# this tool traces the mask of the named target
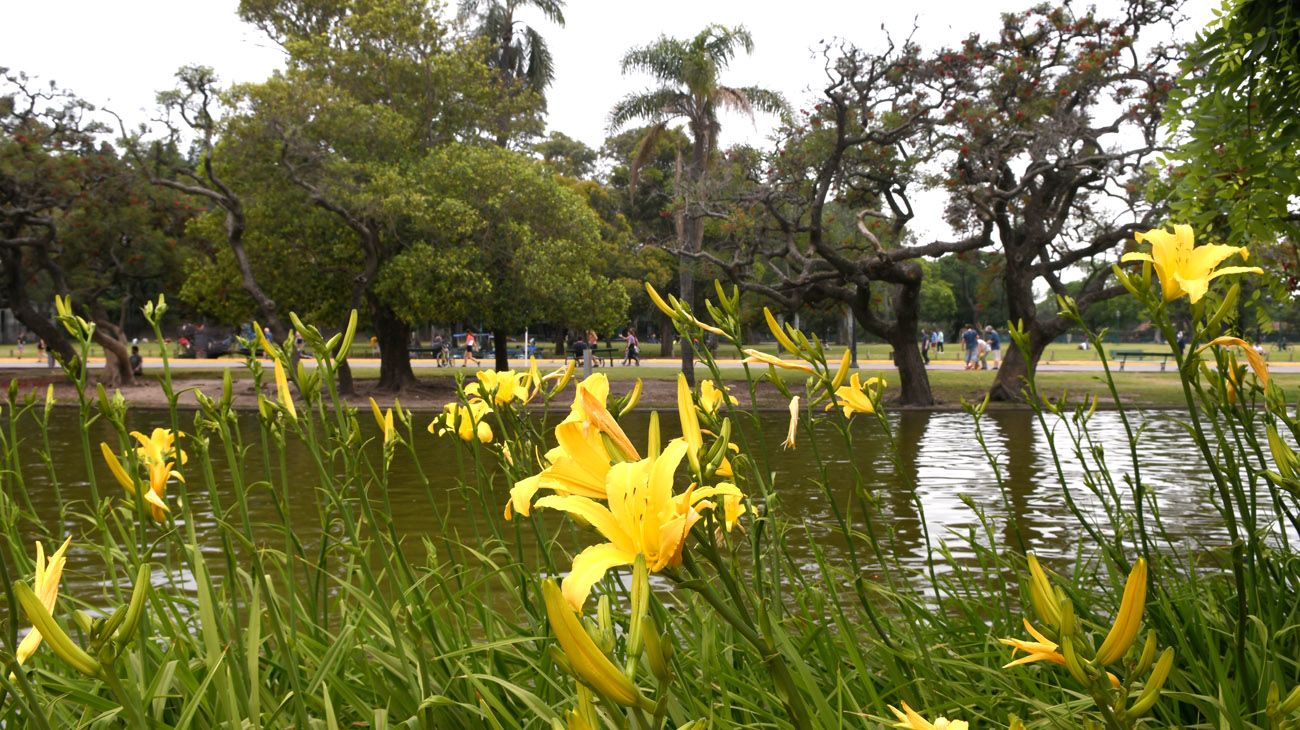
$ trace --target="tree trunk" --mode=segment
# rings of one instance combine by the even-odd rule
[[[1021,400],[1026,376],[1031,365],[1036,365],[1051,337],[1045,335],[1037,319],[1037,305],[1033,290],[1033,276],[1028,270],[1033,261],[1035,248],[1024,237],[1003,242],[1006,253],[1006,267],[1003,273],[1003,283],[1010,322],[1019,322],[1029,332],[1030,352],[1026,354],[1011,342],[1004,350],[1003,361],[990,388],[989,395],[991,400],[1004,402]]]
[[[925,365],[920,353],[916,333],[913,329],[894,327],[888,340],[893,348],[895,363],[899,373],[900,382],[898,404],[910,406],[931,406],[935,404]]]
[[[337,385],[338,391],[341,396],[350,396],[355,395],[355,384],[349,360],[342,360],[338,362],[337,371],[338,376]]]
[[[107,386],[129,386],[135,383],[134,375],[129,360],[130,355],[127,343],[108,333],[105,322],[97,322],[93,335],[94,342],[102,347],[105,353],[105,365],[101,377],[100,382]]]
[[[895,319],[887,323],[871,311],[871,293],[868,287],[859,287],[853,304],[855,317],[870,332],[886,340],[893,348],[895,364],[899,374],[899,396],[897,402],[901,405],[926,407],[935,404],[926,368],[919,349],[919,308],[922,271],[913,263],[903,269],[900,276],[903,280],[895,286]]]
[[[377,385],[378,390],[390,392],[398,392],[414,386],[418,383],[412,370],[409,351],[410,325],[399,317],[391,308],[371,298],[372,317],[381,357],[379,381]]]
[[[679,298],[693,309],[694,279],[694,273],[691,268],[690,261],[687,257],[683,256],[679,258]],[[687,383],[693,387],[695,382],[694,371],[694,344],[683,340],[681,348],[681,372],[685,375]]]
[[[509,355],[507,339],[507,332],[503,329],[493,329],[494,348],[495,356],[495,371],[502,372],[509,370]]]

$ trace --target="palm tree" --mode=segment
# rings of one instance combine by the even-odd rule
[[[636,119],[651,123],[631,164],[630,192],[635,193],[637,171],[659,136],[674,120],[684,120],[692,143],[689,161],[678,163],[677,245],[679,253],[679,294],[683,301],[693,303],[694,283],[691,255],[701,250],[704,231],[703,203],[707,202],[705,183],[717,148],[720,125],[717,115],[720,109],[734,110],[752,118],[755,112],[784,113],[788,108],[781,94],[759,87],[732,87],[721,84],[720,76],[739,50],[752,54],[753,38],[743,26],[729,27],[713,24],[688,41],[662,36],[652,44],[629,50],[622,60],[622,73],[641,72],[650,74],[659,86],[623,98],[611,111],[609,128],[612,134]],[[689,382],[694,382],[692,348],[682,347],[682,369]]]
[[[545,109],[545,91],[554,78],[553,56],[539,30],[515,19],[516,11],[525,7],[535,7],[544,17],[562,27],[565,23],[563,13],[564,0],[461,0],[459,10],[461,18],[477,20],[476,35],[488,40],[487,64],[498,71],[507,85],[507,93],[514,94],[523,91],[530,91],[536,94],[541,103],[541,109]],[[509,361],[506,331],[499,329],[493,332],[495,369],[501,371],[509,370]],[[507,147],[510,140],[511,118],[499,119],[495,142],[501,147]]]
[[[553,58],[545,41],[537,29],[515,19],[516,11],[524,7],[534,7],[549,20],[563,28],[565,21],[563,15],[563,0],[460,0],[460,13],[463,18],[475,18],[478,22],[476,35],[490,39],[489,64],[503,73],[508,79],[519,82],[526,88],[542,95],[554,78]]]

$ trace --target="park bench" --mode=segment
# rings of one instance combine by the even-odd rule
[[[1120,362],[1119,370],[1124,371],[1128,359],[1140,360],[1150,358],[1161,358],[1160,369],[1163,373],[1166,369],[1168,360],[1171,356],[1168,352],[1120,351],[1114,353],[1114,357],[1118,358]]]
[[[603,366],[612,366],[615,356],[619,353],[619,348],[612,347],[602,348],[591,348],[593,360],[593,364],[598,367]],[[584,347],[576,347],[570,349],[570,356],[580,365],[582,364]]]

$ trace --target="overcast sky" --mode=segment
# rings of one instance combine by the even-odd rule
[[[1032,0],[923,0],[911,3],[862,0],[657,0],[648,3],[623,0],[570,0],[565,10],[567,25],[561,28],[529,15],[548,39],[556,59],[556,80],[549,94],[550,126],[598,148],[604,138],[608,110],[622,95],[645,88],[649,79],[621,76],[618,63],[626,49],[652,41],[661,34],[688,37],[709,23],[744,24],[755,38],[755,54],[738,59],[725,80],[733,86],[760,85],[782,92],[797,106],[821,77],[821,63],[810,51],[826,38],[841,37],[868,48],[880,46],[883,23],[896,38],[907,35],[916,21],[918,40],[927,47],[956,42],[972,31],[988,34],[996,29],[1000,12],[1025,8]],[[212,65],[225,81],[256,81],[281,65],[281,51],[236,17],[237,0],[42,0],[0,0],[0,64],[63,85],[92,103],[112,108],[133,121],[145,121],[156,91],[170,87],[175,69],[184,64]],[[770,128],[766,123],[724,118],[723,143],[763,142]],[[1190,0],[1185,11],[1189,18],[1183,29],[1187,38],[1209,18],[1213,0]],[[1103,8],[1119,4],[1112,0],[1100,3]]]

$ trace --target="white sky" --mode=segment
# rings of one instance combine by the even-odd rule
[[[883,42],[882,23],[899,40],[917,23],[917,39],[925,48],[956,43],[971,32],[995,33],[1001,12],[1028,8],[1035,0],[919,0],[911,3],[862,0],[653,0],[569,0],[565,12],[567,25],[561,29],[525,11],[523,20],[537,22],[556,58],[556,79],[549,93],[549,126],[598,148],[605,137],[608,110],[621,96],[648,87],[650,79],[621,76],[618,62],[628,48],[649,43],[662,34],[689,38],[709,23],[746,25],[755,40],[754,55],[739,57],[723,80],[731,86],[759,85],[782,92],[797,110],[823,77],[821,61],[811,53],[821,40],[839,37],[869,49]],[[149,120],[156,91],[173,86],[173,73],[184,64],[213,66],[224,82],[257,81],[281,64],[281,50],[235,16],[238,0],[42,0],[0,0],[0,65],[46,80],[54,80],[91,103],[118,111],[131,124]],[[770,120],[723,117],[723,145],[744,141],[762,146],[770,130]],[[1188,39],[1210,19],[1215,0],[1188,0],[1181,36]],[[918,207],[918,222],[935,220],[943,201],[937,196]],[[1103,10],[1120,6],[1119,0],[1098,2]]]
[[[659,0],[633,3],[626,0],[568,0],[564,29],[538,20],[556,58],[556,80],[549,94],[550,126],[597,148],[604,139],[607,111],[622,95],[645,88],[649,79],[621,76],[618,63],[625,50],[654,40],[661,34],[688,38],[709,23],[744,24],[755,38],[755,54],[737,59],[725,80],[733,86],[760,85],[782,92],[797,107],[821,78],[821,62],[810,53],[820,40],[840,36],[867,48],[880,45],[882,22],[896,38],[907,35],[915,18],[919,28],[917,37],[925,47],[954,43],[973,30],[987,34],[996,29],[1000,12],[1027,8],[1033,0],[929,0],[890,3],[866,0]],[[63,85],[92,103],[113,108],[131,121],[146,121],[156,91],[172,86],[172,73],[181,65],[198,63],[215,67],[224,81],[256,81],[280,65],[280,51],[254,28],[241,23],[235,15],[237,0],[43,0],[0,0],[0,64]],[[769,126],[738,118],[724,119],[723,143],[764,141]],[[1189,0],[1184,34],[1187,38],[1209,18],[1213,0]],[[1119,4],[1111,0],[1099,3],[1103,8]]]

